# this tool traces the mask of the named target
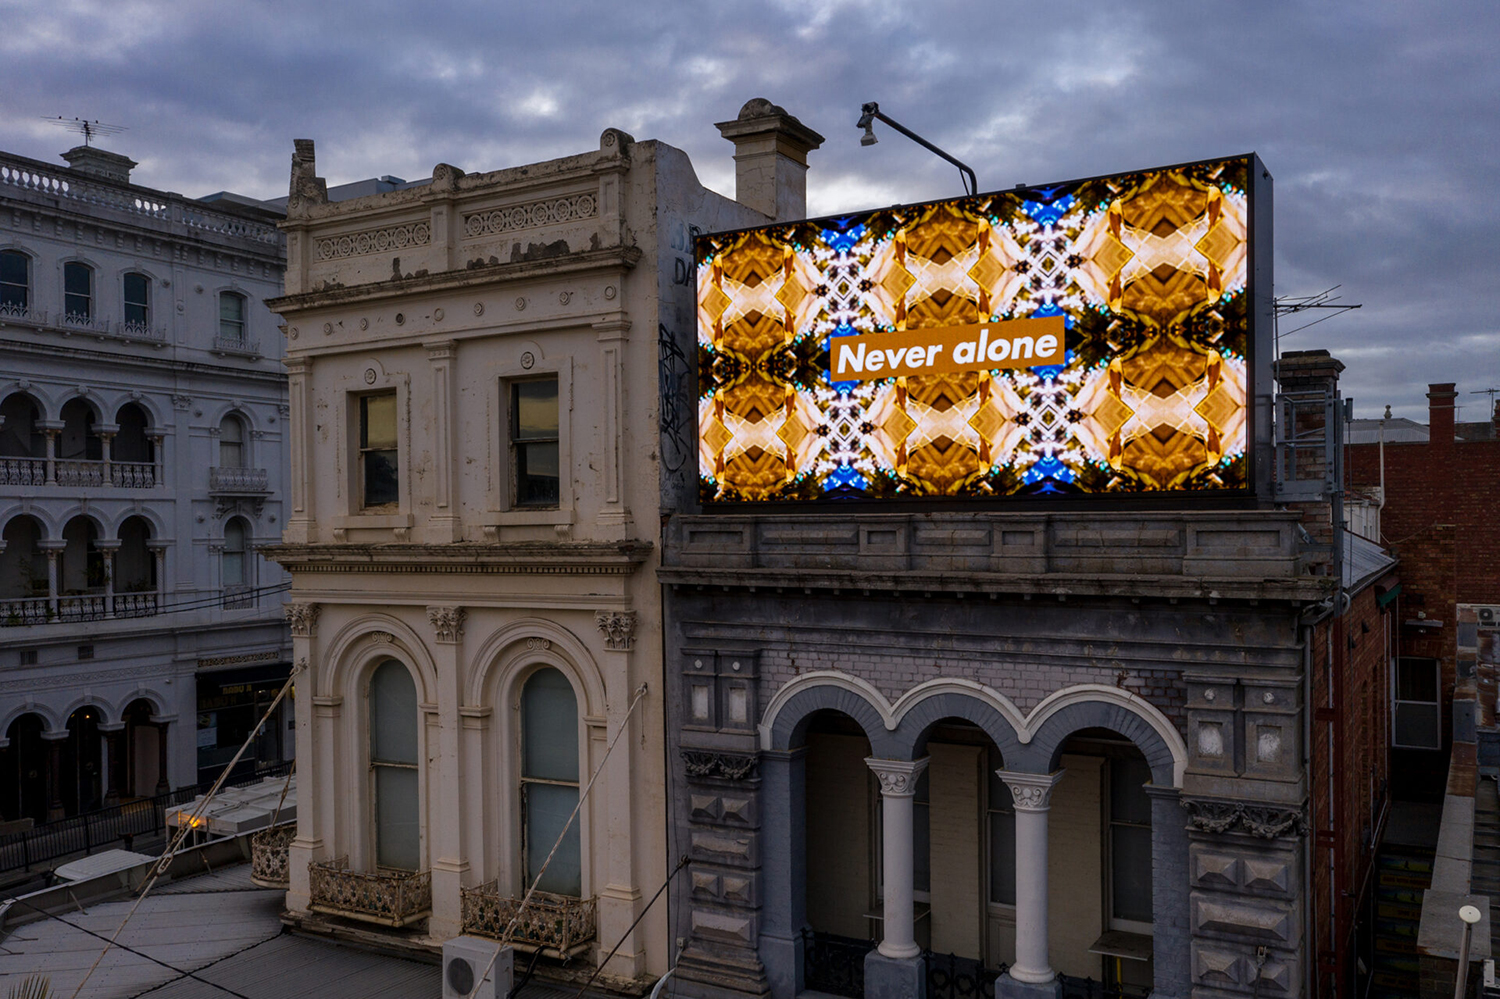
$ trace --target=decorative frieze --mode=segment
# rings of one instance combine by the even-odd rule
[[[1212,834],[1241,831],[1263,839],[1272,839],[1287,835],[1304,836],[1307,832],[1307,822],[1301,810],[1212,799],[1184,799],[1179,803],[1187,810],[1189,827]]]
[[[285,607],[285,615],[290,627],[293,637],[311,637],[315,634],[316,622],[320,612],[320,605],[313,603],[288,603]]]
[[[463,634],[462,628],[466,612],[463,607],[428,607],[427,612],[428,619],[435,631],[437,642],[454,643],[460,640]]]
[[[585,193],[572,196],[548,199],[471,214],[464,217],[464,231],[466,238],[474,238],[590,218],[598,215],[596,195]]]
[[[596,625],[605,637],[606,647],[613,650],[630,650],[633,646],[633,635],[637,616],[634,611],[597,611],[595,617]]]
[[[316,242],[319,260],[338,259],[375,252],[430,244],[431,230],[429,222],[413,222],[341,236],[320,239]]]
[[[756,756],[684,749],[680,752],[684,761],[687,776],[691,778],[714,778],[737,781],[755,777],[758,760]]]

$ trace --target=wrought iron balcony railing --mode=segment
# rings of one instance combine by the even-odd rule
[[[264,888],[289,888],[289,846],[296,833],[296,823],[285,823],[256,832],[251,839],[251,880]]]
[[[215,335],[213,342],[213,351],[222,354],[237,354],[249,356],[260,356],[260,345],[258,340],[252,340],[241,337]]]
[[[209,492],[232,494],[254,494],[268,492],[268,473],[266,469],[225,466],[215,466],[209,468]]]
[[[597,897],[578,898],[537,891],[533,896],[511,934],[511,942],[516,948],[527,951],[541,950],[544,955],[559,958],[571,957],[587,949],[596,934]],[[520,908],[522,899],[500,895],[497,882],[492,881],[477,887],[460,889],[463,932],[499,940]]]
[[[431,913],[431,872],[378,871],[371,874],[348,870],[347,857],[328,862],[315,862],[309,865],[310,883],[310,907],[319,912],[398,928],[420,920]]]

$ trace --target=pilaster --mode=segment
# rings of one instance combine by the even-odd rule
[[[460,888],[464,886],[470,867],[464,845],[465,799],[463,793],[459,708],[462,697],[461,673],[464,607],[427,607],[427,616],[436,636],[431,650],[437,677],[438,746],[435,754],[429,753],[429,760],[435,760],[435,773],[430,762],[427,777],[435,783],[437,810],[428,812],[434,821],[429,822],[433,912],[429,920],[429,935],[441,941],[460,935],[462,928]]]

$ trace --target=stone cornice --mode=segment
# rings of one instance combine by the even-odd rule
[[[267,356],[246,365],[230,364],[221,365],[163,357],[157,352],[143,353],[138,350],[144,342],[120,340],[118,352],[79,347],[50,340],[39,342],[12,338],[14,331],[36,332],[35,324],[0,320],[0,351],[12,354],[33,354],[53,358],[61,356],[82,360],[98,361],[114,366],[124,366],[157,372],[168,371],[186,375],[199,375],[279,385],[282,390],[281,399],[285,398],[285,375],[280,369],[278,359]],[[251,365],[268,362],[275,367],[261,369]],[[82,339],[88,334],[75,334],[74,339]]]
[[[661,582],[679,585],[802,591],[806,589],[825,591],[921,592],[936,595],[958,593],[1054,597],[1112,597],[1211,600],[1277,600],[1305,603],[1320,601],[1332,593],[1333,581],[1325,577],[1300,577],[1248,580],[1241,578],[1220,579],[1196,576],[1135,574],[1105,575],[1075,575],[1056,573],[1019,574],[979,572],[864,571],[856,569],[827,569],[691,568],[663,566],[657,570]]]
[[[257,550],[293,573],[511,574],[572,575],[627,575],[635,572],[651,556],[653,544],[642,541],[616,542],[521,542],[494,544],[282,544],[258,546]]]
[[[489,286],[566,274],[611,269],[632,269],[644,255],[638,247],[628,246],[586,251],[537,260],[500,263],[345,287],[330,288],[265,300],[269,309],[290,318],[299,311],[400,298],[414,294],[442,292],[482,286]]]

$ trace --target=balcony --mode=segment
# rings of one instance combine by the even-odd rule
[[[160,613],[159,595],[154,592],[106,594],[102,593],[61,594],[55,597],[38,596],[0,600],[0,628],[145,617]]]
[[[209,468],[209,490],[211,494],[240,495],[260,495],[268,493],[268,473],[266,469],[215,466]]]
[[[596,935],[597,897],[583,899],[537,891],[533,894],[525,912],[511,931],[510,941],[517,949],[530,952],[539,950],[546,956],[565,959],[587,950]],[[462,932],[500,940],[520,909],[521,899],[501,895],[495,881],[477,887],[461,889]]]
[[[399,928],[421,920],[431,913],[431,872],[408,872],[386,871],[369,873],[348,870],[346,857],[334,861],[310,864],[310,908],[326,914]]]
[[[36,325],[44,325],[47,321],[47,315],[46,311],[19,304],[0,304],[0,322],[7,321],[13,321]]]
[[[108,485],[119,488],[154,488],[157,482],[156,466],[149,462],[126,462],[91,459],[51,459],[52,473],[50,479],[48,473],[49,460],[45,458],[27,457],[0,457],[0,486],[32,486],[55,485],[65,487],[99,487]]]
[[[251,357],[260,357],[260,345],[258,340],[252,340],[240,337],[216,335],[213,340],[212,352],[220,355],[233,354]]]
[[[123,339],[144,341],[164,346],[167,338],[167,332],[165,328],[154,328],[146,323],[122,322],[115,325],[115,335]]]
[[[296,823],[286,823],[254,833],[251,839],[251,881],[263,887],[285,889],[289,887],[289,846],[296,833]]]
[[[244,585],[224,586],[221,595],[221,605],[223,609],[230,610],[254,608],[257,603],[257,592],[255,588]]]

